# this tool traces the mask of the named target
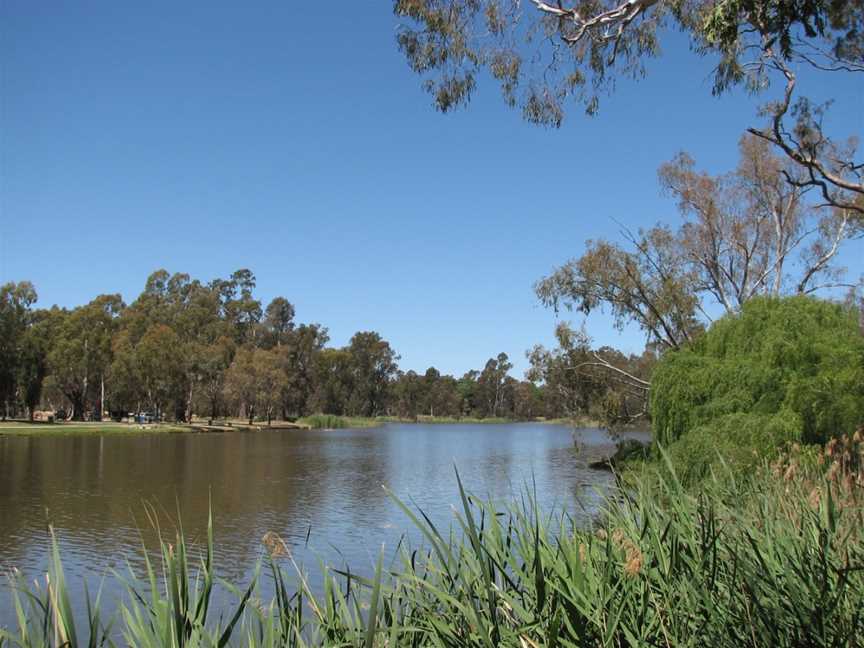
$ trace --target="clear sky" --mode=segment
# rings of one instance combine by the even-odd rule
[[[536,280],[583,249],[585,239],[617,236],[616,220],[634,228],[676,218],[673,202],[659,194],[656,167],[684,148],[709,172],[728,171],[737,161],[736,141],[746,126],[756,124],[756,100],[739,93],[717,99],[710,96],[710,61],[697,59],[675,33],[644,82],[623,83],[592,120],[574,108],[561,131],[531,127],[501,102],[496,86],[483,82],[469,109],[445,117],[435,112],[395,45],[392,2],[40,2],[2,0],[0,14],[0,281],[29,279],[36,285],[41,305],[81,305],[100,293],[118,292],[131,303],[155,268],[184,272],[205,281],[247,266],[258,276],[258,295],[265,301],[282,294],[296,305],[298,321],[318,321],[329,327],[333,344],[342,345],[358,330],[378,330],[402,355],[401,367],[423,371],[429,364],[458,375],[503,350],[524,370],[524,351],[537,342],[550,344],[556,316],[538,305],[531,289]],[[864,133],[862,84],[816,78],[818,90],[837,99],[833,121],[844,134]],[[592,315],[587,324],[596,341],[638,352],[645,341],[637,331],[614,332],[607,317]],[[843,257],[855,277],[864,270],[859,248]]]

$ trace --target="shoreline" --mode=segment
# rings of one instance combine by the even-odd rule
[[[391,424],[460,425],[480,425],[530,423],[549,425],[569,425],[577,429],[601,427],[598,422],[590,419],[518,419],[465,417],[461,418],[420,416],[416,419],[389,416],[371,417],[359,417],[324,415],[311,415],[293,421],[254,422],[251,426],[247,422],[234,420],[209,422],[196,420],[191,423],[165,423],[139,424],[135,423],[67,421],[51,423],[12,420],[0,423],[0,436],[67,436],[156,434],[239,432],[343,429],[364,429]]]

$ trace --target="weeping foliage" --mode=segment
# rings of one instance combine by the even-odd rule
[[[652,379],[651,412],[655,436],[660,444],[669,448],[678,466],[700,475],[721,454],[731,463],[745,466],[756,463],[767,453],[774,453],[787,442],[822,443],[840,434],[852,432],[864,419],[864,336],[860,333],[857,311],[838,304],[801,296],[782,299],[758,298],[745,303],[740,314],[720,319],[689,349],[667,354],[659,363]]]

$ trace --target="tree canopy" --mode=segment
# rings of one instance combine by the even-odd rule
[[[188,421],[195,415],[211,418],[238,416],[252,421],[299,417],[315,413],[356,416],[523,418],[566,416],[568,412],[560,399],[546,396],[554,389],[541,372],[521,381],[510,375],[512,365],[506,352],[489,359],[481,370],[470,370],[460,377],[442,374],[432,366],[422,374],[398,369],[399,353],[377,331],[358,331],[344,347],[331,347],[328,330],[320,324],[295,322],[295,308],[287,298],[277,295],[265,308],[255,294],[255,275],[243,268],[227,278],[204,283],[185,274],[158,270],[149,276],[140,295],[128,306],[119,295],[102,295],[85,305],[70,309],[35,309],[36,293],[30,283],[7,284],[0,293],[0,324],[5,335],[0,339],[0,397],[9,415],[32,415],[40,404],[76,420],[147,412],[163,418]]]
[[[825,202],[864,217],[864,166],[857,157],[857,139],[833,139],[822,125],[828,106],[799,95],[797,67],[805,67],[820,74],[853,75],[864,73],[864,4],[831,0],[575,0],[568,2],[502,0],[394,0],[394,13],[402,20],[396,42],[413,70],[424,77],[424,87],[432,95],[436,109],[446,112],[468,103],[484,71],[499,84],[506,104],[519,107],[527,121],[559,127],[570,102],[581,103],[590,115],[599,109],[601,96],[611,93],[620,78],[644,78],[648,59],[658,56],[672,28],[689,35],[692,52],[715,61],[713,90],[716,95],[738,86],[752,93],[763,93],[776,81],[783,87],[779,97],[761,107],[765,122],[748,128],[752,134],[770,143],[799,169],[788,181],[817,189]]]
[[[739,167],[729,173],[713,176],[698,170],[692,157],[683,152],[659,168],[660,186],[677,200],[682,223],[675,229],[664,223],[640,232],[621,231],[623,242],[588,241],[583,255],[565,263],[535,285],[538,296],[547,306],[574,308],[586,314],[607,307],[619,329],[632,322],[645,332],[649,343],[664,349],[679,349],[695,341],[719,309],[734,314],[753,297],[810,294],[824,289],[855,289],[857,284],[848,282],[834,261],[842,246],[862,233],[861,225],[846,210],[814,203],[807,188],[784,181],[781,171],[795,172],[790,161],[773,153],[764,140],[748,134],[741,139]]]

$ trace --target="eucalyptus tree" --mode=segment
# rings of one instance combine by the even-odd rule
[[[265,342],[266,346],[281,346],[287,342],[291,332],[294,328],[295,324],[294,322],[295,310],[294,306],[284,297],[276,297],[266,307],[263,321],[264,335],[267,338]]]
[[[735,87],[762,94],[778,83],[783,89],[759,110],[766,120],[748,129],[797,165],[799,173],[788,174],[789,183],[818,190],[824,202],[864,218],[864,169],[855,138],[835,139],[823,124],[829,108],[800,95],[800,68],[822,75],[855,77],[864,73],[864,4],[831,0],[581,0],[562,1],[532,0],[394,0],[394,11],[401,21],[396,42],[413,70],[424,77],[424,88],[432,95],[436,109],[446,112],[468,103],[484,70],[499,84],[506,104],[519,107],[529,122],[560,127],[569,103],[581,104],[590,115],[598,112],[601,96],[610,94],[621,79],[639,79],[647,75],[647,61],[657,56],[675,28],[690,37],[690,55],[709,56],[714,63],[713,94],[721,94]]]
[[[650,342],[655,342],[666,348],[677,349],[692,341],[703,328],[698,319],[699,295],[692,290],[696,283],[696,274],[689,265],[673,231],[665,226],[658,226],[634,236],[628,233],[630,247],[602,240],[588,241],[583,255],[566,262],[536,284],[535,289],[540,301],[549,307],[576,309],[587,315],[597,309],[608,308],[618,329],[632,322],[645,332]]]
[[[504,413],[510,395],[508,391],[508,373],[512,366],[506,353],[501,352],[494,358],[490,358],[477,378],[478,388],[483,408],[481,413],[485,416],[496,417]]]
[[[254,298],[253,294],[256,284],[255,275],[248,269],[238,269],[227,279],[217,279],[210,282],[209,287],[219,296],[222,318],[232,326],[236,342],[242,344],[253,341],[263,314],[260,301]]]
[[[352,387],[348,406],[351,413],[364,416],[372,416],[385,413],[390,382],[397,374],[399,356],[386,341],[375,331],[362,331],[354,334],[346,348],[351,360]]]
[[[187,362],[186,351],[181,338],[174,329],[164,324],[154,324],[148,329],[135,347],[134,356],[136,373],[141,386],[144,402],[160,417],[169,413],[179,420],[183,420],[185,406],[186,368]]]
[[[19,373],[22,365],[22,349],[32,317],[31,307],[37,300],[36,292],[31,282],[23,281],[18,283],[12,282],[0,286],[0,398],[3,402],[2,416],[5,421],[16,397]]]
[[[310,413],[314,407],[312,402],[319,370],[318,359],[329,339],[328,330],[317,323],[297,325],[286,333],[286,341],[277,349],[287,381],[282,396],[283,414],[295,414],[299,416]]]
[[[125,306],[119,294],[99,296],[88,304],[57,315],[59,319],[47,358],[54,385],[68,400],[72,407],[71,418],[81,421],[89,407],[99,419],[105,406],[105,381],[113,360],[113,337],[118,325],[118,319]]]
[[[558,345],[552,350],[538,344],[526,353],[529,363],[529,368],[525,376],[535,384],[542,384],[546,391],[547,403],[553,411],[560,412],[569,417],[589,414],[601,391],[603,383],[593,372],[587,370],[591,362],[595,360],[592,354],[591,341],[584,329],[576,331],[565,323],[556,326],[555,335]]]
[[[747,135],[741,140],[741,157],[737,170],[716,177],[696,170],[694,161],[685,153],[659,168],[660,185],[677,199],[683,223],[676,229],[662,223],[643,232],[622,231],[623,242],[589,241],[583,255],[567,262],[535,285],[540,301],[550,306],[574,308],[587,314],[598,308],[608,307],[618,328],[633,322],[645,332],[649,343],[664,349],[678,349],[692,342],[711,320],[717,304],[726,312],[737,312],[748,300],[761,295],[808,294],[822,289],[855,286],[842,280],[842,270],[833,263],[843,244],[860,235],[863,229],[848,211],[833,206],[815,205],[809,199],[807,188],[784,181],[780,170],[795,173],[789,161],[772,153],[763,140]]]
[[[466,372],[457,382],[457,388],[461,403],[461,410],[460,414],[466,415],[470,415],[474,414],[481,415],[483,409],[482,394],[478,384],[478,380],[480,372],[472,369]]]
[[[240,414],[247,417],[250,425],[253,423],[258,395],[258,387],[256,377],[256,364],[254,360],[254,349],[247,347],[242,347],[237,351],[231,364],[225,374],[224,391],[226,398],[239,410]]]
[[[426,386],[422,377],[412,370],[405,372],[399,371],[391,387],[390,394],[390,410],[398,416],[406,418],[416,418],[421,412]]]
[[[462,411],[462,399],[459,392],[457,379],[450,375],[442,375],[435,367],[429,367],[423,376],[424,390],[424,396],[422,402],[422,413],[432,416],[459,416]]]
[[[526,375],[531,382],[543,386],[548,414],[568,417],[589,416],[612,428],[632,423],[647,416],[649,407],[650,381],[657,355],[650,348],[639,356],[625,354],[610,347],[593,348],[591,339],[584,329],[575,330],[565,323],[560,323],[555,332],[557,346],[550,350],[539,344],[526,353],[530,366]]]
[[[236,332],[231,322],[223,318],[223,294],[184,273],[170,274],[162,268],[150,275],[141,294],[125,311],[121,319],[121,330],[116,339],[117,358],[113,389],[127,407],[136,409],[146,402],[155,407],[153,393],[159,393],[160,408],[168,405],[178,419],[189,421],[197,394],[207,392],[212,404],[221,392],[221,379],[213,370],[224,371],[230,363]],[[141,380],[144,374],[157,372],[158,368],[137,348],[147,335],[164,337],[175,349],[175,355],[156,354],[156,358],[165,363],[164,375],[171,378],[154,392],[152,383],[149,387]],[[166,395],[163,390],[169,385],[174,391]],[[170,337],[162,327],[169,329],[175,337]],[[147,361],[146,373],[141,365]]]
[[[20,340],[17,373],[17,388],[18,398],[25,408],[29,419],[33,420],[35,411],[38,407],[42,399],[44,383],[48,372],[48,356],[55,333],[57,318],[55,317],[56,309],[48,310],[37,310],[32,311],[28,327]]]
[[[354,387],[354,377],[352,357],[347,348],[324,348],[315,357],[315,388],[310,399],[310,410],[314,411],[339,415],[350,413],[348,408]]]
[[[216,418],[223,412],[225,375],[233,360],[236,350],[236,345],[233,338],[225,335],[209,344],[199,346],[194,351],[196,378],[199,388],[194,394],[194,402],[198,405],[197,413],[207,412],[211,419]]]
[[[697,278],[697,289],[708,293],[729,313],[737,312],[745,302],[757,295],[779,296],[788,293],[809,294],[826,288],[855,287],[842,281],[842,270],[833,264],[843,244],[864,231],[850,210],[820,204],[811,200],[812,189],[801,182],[787,182],[785,178],[801,178],[801,172],[789,159],[774,155],[766,140],[746,134],[739,143],[741,161],[733,172],[714,176],[696,170],[694,159],[682,152],[672,161],[661,166],[659,176],[662,187],[676,199],[684,222],[676,238]]]
[[[548,409],[544,397],[544,388],[528,380],[524,380],[516,383],[513,388],[513,399],[511,417],[525,421],[550,414],[556,418],[557,413]]]
[[[270,425],[274,412],[279,405],[286,378],[281,368],[279,357],[274,351],[247,347],[239,349],[231,365],[226,372],[224,389],[226,396],[242,409],[251,425],[256,415],[262,415]]]

